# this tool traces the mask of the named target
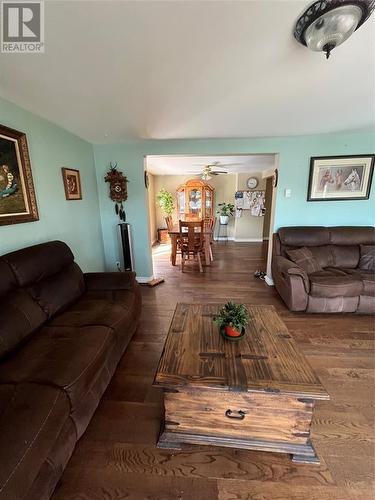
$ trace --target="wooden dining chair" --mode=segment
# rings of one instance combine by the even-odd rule
[[[165,223],[166,221],[168,231],[172,231],[173,229],[173,225],[174,227],[172,216],[169,216],[165,217]]]
[[[181,252],[181,269],[184,273],[185,260],[191,255],[197,258],[200,272],[203,272],[201,257],[203,251],[204,221],[181,221],[180,219],[179,224],[180,233],[178,241],[178,246]],[[195,230],[199,227],[199,232]]]
[[[216,220],[216,217],[209,217],[204,219],[204,226],[205,228],[210,230],[211,232],[210,237],[209,235],[210,241],[210,260],[213,261],[213,253],[212,249],[213,241],[213,233]]]
[[[174,227],[172,216],[166,216],[165,219],[165,221],[167,225],[168,232],[169,232],[173,231]],[[181,254],[181,251],[179,250],[178,243],[178,238],[177,240],[177,246],[176,255]],[[171,253],[170,259],[172,262],[172,255]]]

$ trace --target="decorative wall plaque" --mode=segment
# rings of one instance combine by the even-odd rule
[[[105,182],[110,182],[110,191],[109,195],[111,200],[115,202],[115,211],[117,215],[119,215],[120,219],[124,222],[126,221],[126,216],[123,204],[128,198],[127,191],[127,179],[121,171],[117,170],[117,161],[113,166],[111,161],[110,165],[110,169],[107,173],[105,177]]]

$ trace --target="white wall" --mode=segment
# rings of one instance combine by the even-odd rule
[[[254,174],[232,174],[216,176],[211,179],[209,183],[215,190],[215,214],[219,219],[218,209],[219,211],[218,202],[234,203],[234,195],[237,190],[248,190],[246,182],[250,176],[258,178],[259,182],[256,190],[265,190],[266,184],[266,180],[262,178],[261,172]],[[154,199],[155,215],[149,208],[150,218],[150,226],[154,216],[156,227],[150,228],[151,234],[155,234],[158,228],[165,228],[166,224],[164,219],[164,215],[160,209],[156,201],[157,193],[163,188],[175,195],[177,188],[193,177],[190,175],[156,175],[152,177],[154,181],[153,190],[149,189],[150,205]],[[249,210],[244,210],[241,218],[231,217],[228,227],[228,237],[235,240],[244,241],[262,241],[262,237],[264,217],[255,217],[251,215]],[[177,206],[173,218],[174,221],[178,221],[177,210]],[[218,219],[215,230],[216,235],[218,234],[219,224]]]
[[[234,239],[240,241],[244,240],[251,241],[262,241],[264,217],[256,217],[252,216],[250,210],[243,210],[241,218],[235,218],[234,235]],[[258,178],[258,186],[253,190],[265,190],[266,186],[266,180],[262,178],[262,173],[256,173],[254,174],[237,174],[237,186],[236,190],[249,190],[247,186],[247,181],[250,176]]]
[[[156,204],[155,199],[156,201],[155,186],[155,178],[153,174],[148,173],[149,184],[148,191],[148,199],[149,221],[149,225],[150,241],[153,245],[157,240],[157,234],[156,211]]]

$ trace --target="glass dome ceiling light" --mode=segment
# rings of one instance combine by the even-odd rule
[[[360,27],[371,15],[375,7],[375,0],[318,0],[310,5],[299,18],[295,26],[294,35],[299,42],[314,51],[324,51],[328,60],[332,50],[350,37],[354,31]]]

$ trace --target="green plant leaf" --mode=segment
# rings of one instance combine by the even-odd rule
[[[214,317],[214,321],[219,328],[226,326],[232,326],[239,331],[248,324],[249,314],[245,304],[236,304],[230,301],[219,310],[217,315]]]
[[[157,199],[159,206],[163,212],[165,216],[170,216],[173,214],[174,210],[174,198],[172,194],[163,188],[162,188],[157,195]]]
[[[218,213],[222,216],[233,216],[234,212],[234,204],[228,203],[223,202],[218,204],[218,207],[220,207],[220,210],[216,213]]]

